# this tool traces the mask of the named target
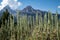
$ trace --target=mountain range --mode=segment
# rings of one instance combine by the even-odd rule
[[[33,15],[36,15],[37,11],[40,15],[41,12],[44,16],[44,14],[49,12],[45,11],[42,11],[38,9],[34,9],[33,7],[29,6],[25,7],[23,10],[19,10],[21,14]],[[17,11],[18,10],[12,10],[8,5],[1,10],[0,11],[0,15],[1,17],[3,13],[7,8],[9,12],[10,13],[14,15],[16,15]],[[60,18],[60,14],[58,14],[59,19]],[[56,15],[54,14],[52,13],[52,15]]]

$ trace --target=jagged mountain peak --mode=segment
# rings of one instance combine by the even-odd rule
[[[29,8],[27,9],[32,8],[32,6],[28,6],[25,8]]]
[[[9,8],[10,9],[9,5],[8,5],[4,7],[5,9]]]
[[[28,6],[26,7],[21,11],[26,12],[32,12],[36,10],[31,6]]]
[[[5,6],[2,10],[6,10],[7,9],[9,11],[13,11],[15,10],[11,9],[9,5]]]
[[[26,7],[21,11],[23,12],[34,13],[39,12],[37,13],[42,13],[42,11],[38,9],[34,9],[32,6],[28,6]]]
[[[16,14],[16,11],[11,9],[8,4],[7,6],[6,6],[1,10],[0,11],[0,17],[2,15],[5,10],[6,12],[6,8],[7,9],[9,13],[14,14]]]

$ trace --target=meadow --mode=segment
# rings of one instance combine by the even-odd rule
[[[0,40],[60,40],[60,18],[59,20],[58,15],[57,11],[55,15],[54,14],[53,16],[51,12],[48,12],[48,15],[46,12],[43,17],[41,12],[39,16],[37,12],[36,15],[36,17],[30,15],[28,18],[27,15],[28,14],[24,14],[22,17],[18,11],[16,14],[17,23],[15,25],[14,20],[15,22],[14,18],[14,14],[11,18],[11,15],[10,15],[8,20],[5,20],[5,25],[3,25],[3,22],[0,29]]]

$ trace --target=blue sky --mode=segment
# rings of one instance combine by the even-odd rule
[[[29,5],[31,5],[34,9],[38,9],[44,11],[48,11],[49,10],[54,13],[55,11],[56,13],[56,9],[60,14],[60,8],[57,7],[60,6],[60,0],[19,0],[17,1],[22,3],[22,5],[18,8],[22,10],[24,8]],[[1,3],[2,0],[0,0]],[[11,1],[12,1],[13,0],[11,0]],[[14,3],[13,2],[13,4],[14,4]]]

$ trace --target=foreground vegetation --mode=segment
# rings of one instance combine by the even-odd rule
[[[0,40],[60,40],[60,20],[58,19],[58,15],[56,11],[56,15],[52,15],[49,11],[47,15],[47,12],[42,18],[42,14],[41,12],[39,16],[37,12],[36,15],[36,17],[30,15],[30,17],[29,15],[27,19],[27,14],[24,14],[24,16],[21,16],[19,12],[17,12],[17,17],[16,15],[17,19],[17,23],[15,25],[14,15],[11,16],[10,14],[8,18],[10,19],[3,21],[5,22],[1,24],[0,33]]]

